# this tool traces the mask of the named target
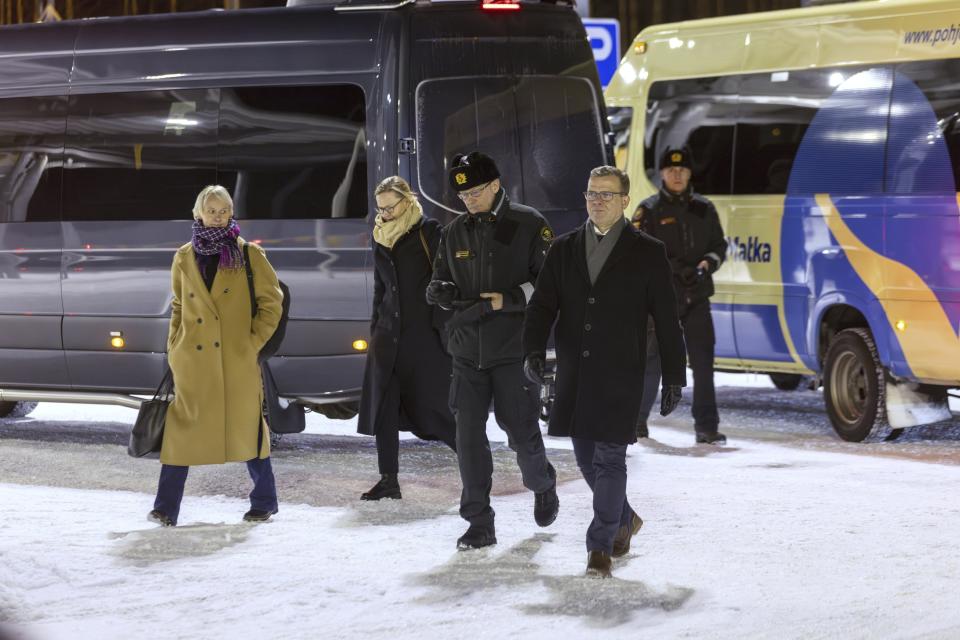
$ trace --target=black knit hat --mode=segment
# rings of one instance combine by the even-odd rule
[[[692,154],[689,147],[685,147],[681,148],[669,148],[665,150],[660,159],[660,169],[677,166],[684,167],[692,170],[693,166]]]
[[[456,191],[468,190],[491,181],[500,177],[500,173],[493,159],[482,153],[476,151],[466,155],[457,155],[453,157],[448,175],[451,186]]]

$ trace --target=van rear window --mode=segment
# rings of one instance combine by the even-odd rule
[[[592,85],[583,78],[556,76],[484,76],[426,80],[417,87],[417,165],[419,189],[425,198],[450,211],[463,211],[462,207],[445,178],[453,155],[480,149],[496,160],[506,188],[511,197],[544,213],[583,208],[582,192],[591,169],[605,163],[600,111]]]

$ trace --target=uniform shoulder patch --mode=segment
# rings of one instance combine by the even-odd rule
[[[544,241],[549,242],[553,240],[554,234],[549,226],[543,226],[540,231],[540,236]]]

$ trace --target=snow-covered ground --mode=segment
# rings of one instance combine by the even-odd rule
[[[777,444],[750,437],[732,437],[728,447],[693,446],[687,406],[678,419],[654,422],[653,438],[629,449],[629,495],[646,522],[627,557],[614,563],[614,581],[582,578],[585,561],[584,534],[591,515],[589,489],[577,476],[567,440],[546,439],[562,477],[560,518],[549,528],[539,529],[532,520],[532,496],[520,489],[508,449],[496,444],[495,505],[499,545],[486,551],[456,552],[454,542],[466,526],[457,514],[458,479],[454,457],[441,446],[405,440],[400,454],[404,500],[363,504],[355,497],[375,479],[375,456],[371,438],[352,437],[356,421],[335,422],[311,414],[308,434],[274,452],[282,510],[271,523],[243,524],[243,465],[205,468],[191,475],[179,528],[162,530],[145,521],[157,472],[156,462],[130,460],[118,444],[135,413],[123,408],[41,405],[31,417],[39,425],[68,425],[44,438],[0,440],[0,625],[0,639],[167,638],[753,638],[960,638],[960,610],[955,603],[960,577],[955,541],[960,527],[960,466]],[[766,378],[735,375],[733,383],[763,389]],[[86,424],[94,435],[80,442],[72,428]],[[492,419],[487,427],[492,439],[504,441]],[[889,451],[884,443],[865,451]]]

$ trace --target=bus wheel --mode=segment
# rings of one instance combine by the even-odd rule
[[[768,375],[777,389],[783,391],[792,391],[797,389],[803,380],[804,376],[797,374],[772,373]]]
[[[877,441],[885,439],[889,434],[890,428],[886,423],[884,370],[879,359],[874,341],[869,331],[863,328],[850,328],[839,332],[829,346],[824,363],[824,394],[827,412],[835,430],[842,439],[850,442]]]
[[[38,402],[14,401],[0,401],[0,418],[16,418],[25,417],[37,407]]]

